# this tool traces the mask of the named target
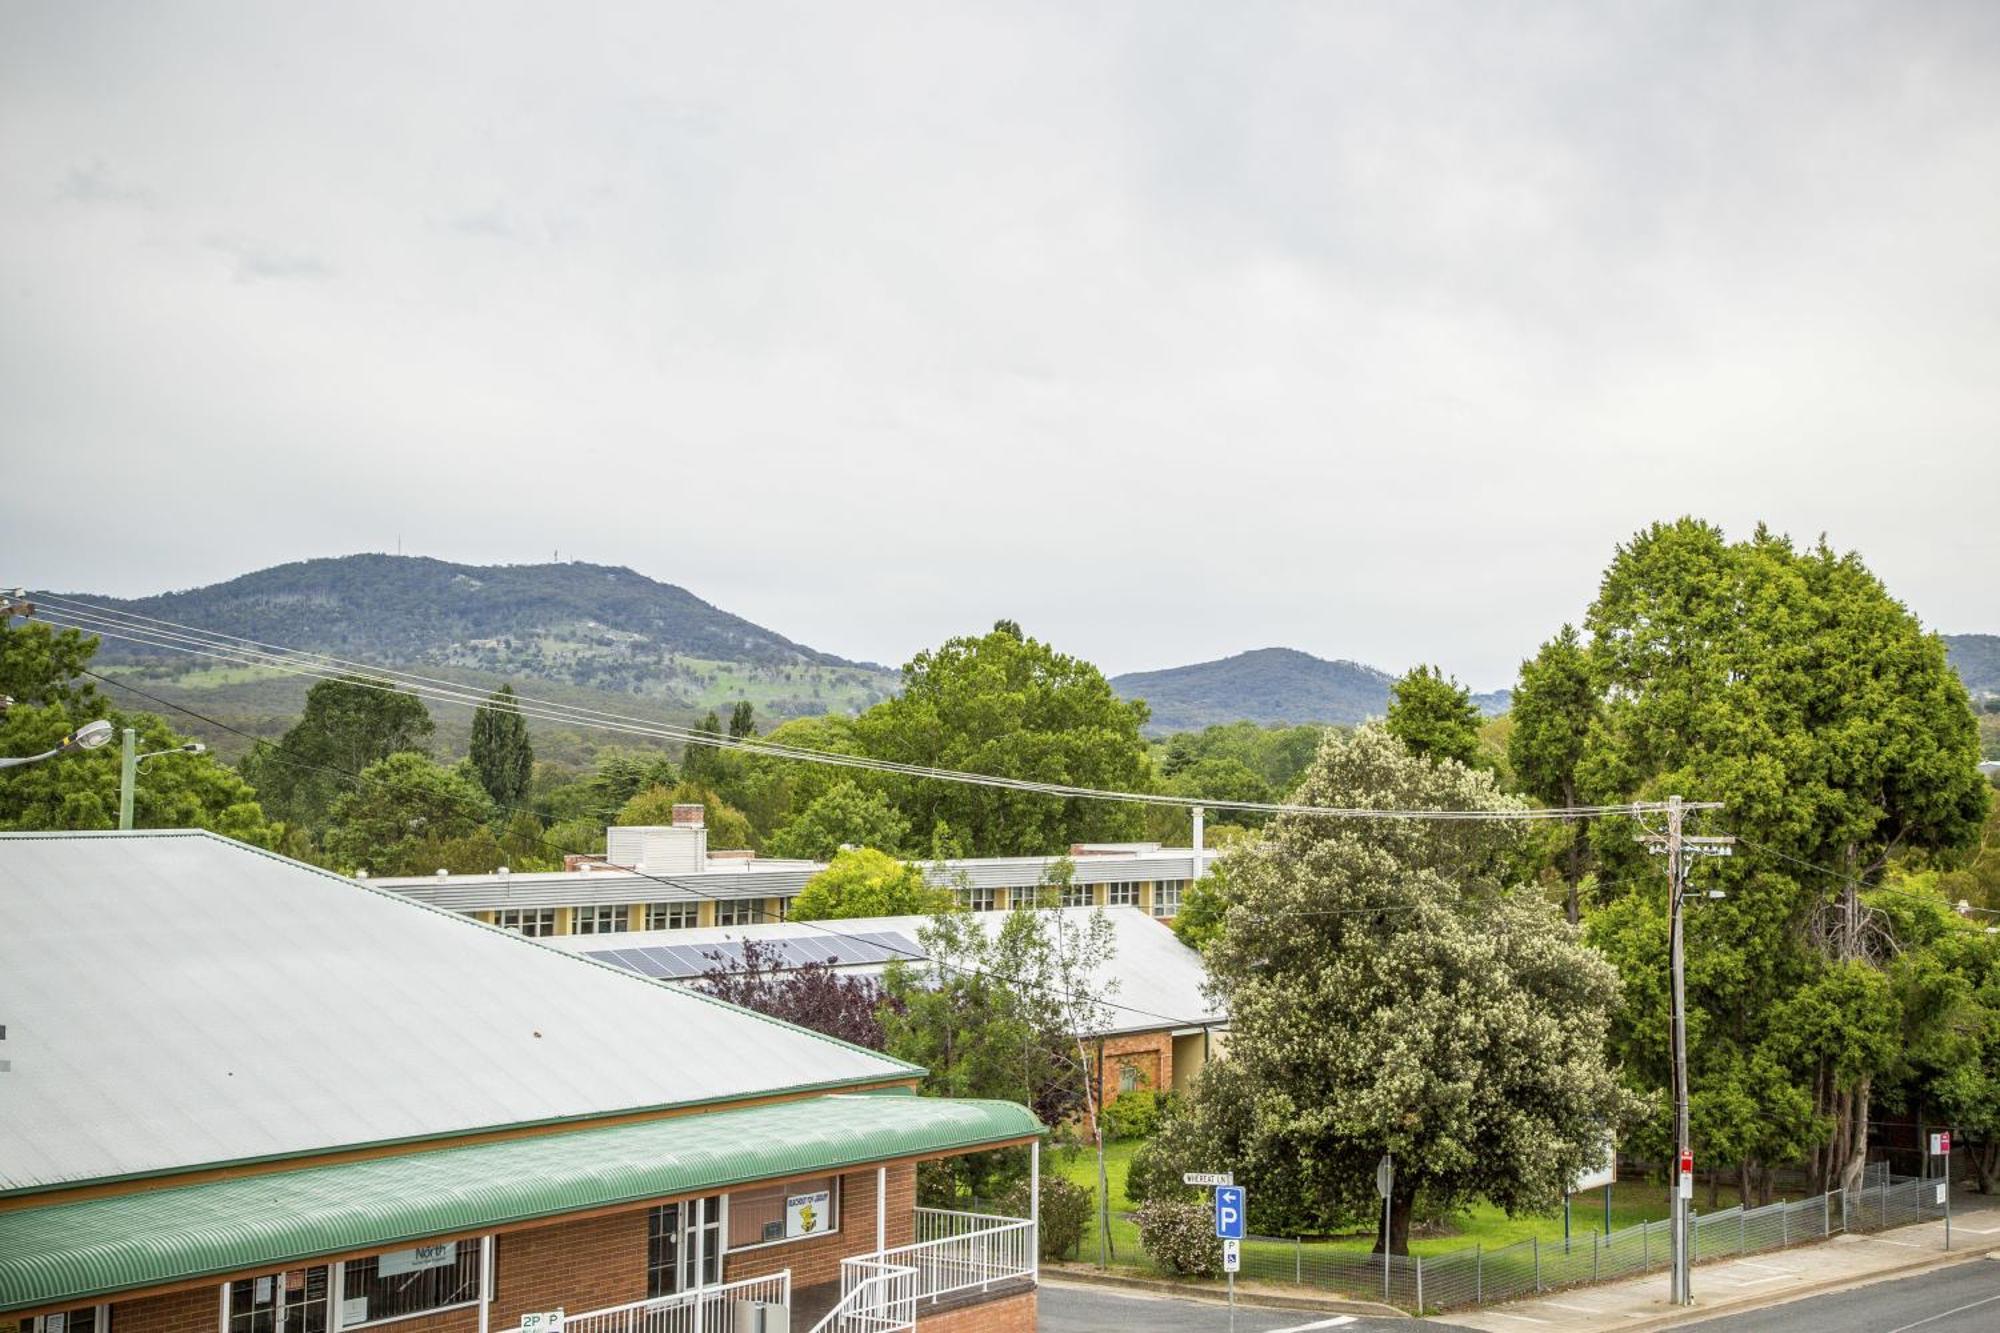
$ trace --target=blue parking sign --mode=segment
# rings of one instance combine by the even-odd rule
[[[1245,1191],[1243,1187],[1223,1186],[1215,1190],[1215,1225],[1217,1238],[1239,1240],[1245,1237]]]

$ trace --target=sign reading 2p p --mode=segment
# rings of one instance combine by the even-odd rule
[[[1245,1191],[1243,1187],[1223,1186],[1215,1189],[1215,1225],[1217,1238],[1240,1240],[1245,1236]]]

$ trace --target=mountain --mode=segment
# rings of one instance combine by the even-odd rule
[[[1988,695],[2000,695],[2000,635],[1988,634],[1941,635],[1947,647],[1949,660],[1960,676],[1970,694],[1977,698]]]
[[[472,567],[423,557],[356,555],[280,565],[206,587],[131,600],[64,592],[61,598],[365,663],[407,668],[489,689],[506,680],[537,696],[678,722],[747,697],[764,719],[864,708],[891,693],[899,683],[897,672],[812,649],[710,604],[682,588],[622,568],[580,563]],[[261,735],[290,724],[308,683],[271,670],[230,665],[106,637],[97,658],[110,672],[187,706],[212,712]],[[45,601],[45,614],[60,620],[63,608]],[[634,697],[654,707],[634,708]]]
[[[1146,699],[1152,710],[1149,731],[1171,732],[1248,719],[1263,724],[1356,723],[1385,713],[1393,677],[1377,669],[1349,661],[1329,661],[1289,648],[1264,648],[1216,661],[1160,670],[1123,674],[1109,682],[1122,697]]]

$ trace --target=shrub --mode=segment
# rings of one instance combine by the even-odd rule
[[[1162,1119],[1160,1095],[1142,1088],[1118,1095],[1103,1108],[1102,1121],[1107,1140],[1150,1139],[1158,1130]]]
[[[1152,1199],[1136,1213],[1142,1245],[1155,1262],[1169,1272],[1186,1276],[1215,1277],[1221,1274],[1221,1243],[1214,1235],[1215,1226],[1213,1209],[1199,1202],[1170,1199]]]
[[[1180,1165],[1165,1144],[1156,1138],[1146,1143],[1135,1152],[1129,1164],[1126,1186],[1126,1196],[1135,1203],[1142,1204],[1152,1200],[1184,1200],[1198,1198],[1199,1191],[1183,1183]]]
[[[1074,1257],[1090,1224],[1095,1200],[1094,1192],[1059,1175],[1048,1173],[1040,1181],[1039,1253],[1044,1260]],[[1004,1205],[1013,1216],[1028,1216],[1027,1180],[1020,1180],[1007,1194]]]

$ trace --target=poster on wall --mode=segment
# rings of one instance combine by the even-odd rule
[[[786,1238],[792,1239],[819,1234],[827,1230],[830,1223],[831,1190],[822,1190],[809,1193],[789,1195],[786,1200]]]
[[[457,1262],[457,1241],[415,1247],[408,1249],[385,1252],[378,1258],[378,1274],[385,1277],[406,1275],[432,1269],[450,1266]]]

